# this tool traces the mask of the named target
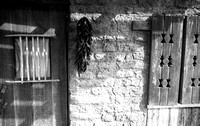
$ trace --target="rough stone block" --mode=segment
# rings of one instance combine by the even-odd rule
[[[71,121],[70,125],[71,123],[71,126],[94,126],[93,122],[87,121],[83,121],[78,120],[74,121]]]
[[[94,71],[86,70],[85,72],[80,74],[80,77],[79,76],[77,72],[77,77],[81,78],[89,79],[96,78],[96,75]]]
[[[103,51],[106,52],[112,52],[116,51],[116,47],[115,43],[105,43],[103,47]]]
[[[87,120],[85,121],[89,120],[87,121],[97,119],[101,118],[101,115],[98,113],[86,113],[74,112],[70,114],[70,118],[72,118],[78,120]]]
[[[113,114],[109,113],[103,113],[101,118],[102,120],[102,121],[106,122],[110,122],[114,121],[114,117]]]
[[[98,54],[94,54],[96,55],[94,56],[96,60],[100,61],[100,60],[104,59],[104,58],[106,54],[107,53],[96,53]]]
[[[120,53],[122,54],[118,54],[116,57],[116,61],[119,62],[125,62],[126,54],[124,53]]]
[[[116,74],[117,77],[133,77],[135,75],[133,70],[121,69],[122,70],[118,70]]]
[[[111,78],[108,77],[106,78],[102,81],[101,85],[107,87],[113,87],[115,85],[115,81],[116,79],[111,77]]]
[[[134,58],[132,53],[130,53],[126,55],[125,59],[128,63],[129,62],[133,61]]]
[[[112,72],[116,70],[117,69],[117,65],[116,62],[101,62],[97,65],[99,65],[99,69],[101,70],[105,70],[105,69]]]
[[[103,94],[105,95],[93,96],[95,95],[90,95],[76,96],[71,96],[71,100],[70,100],[72,104],[97,104],[110,103],[110,96],[107,94]]]
[[[134,62],[118,62],[117,65],[119,68],[120,69],[131,69],[135,68],[135,64],[137,63]]]
[[[111,69],[105,70],[106,69],[101,69],[97,74],[97,78],[102,78],[100,79],[105,78],[103,79],[108,78],[115,77],[116,76],[116,72]]]

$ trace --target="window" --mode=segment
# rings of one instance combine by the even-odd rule
[[[151,57],[150,79],[149,92],[149,107],[158,105],[162,106],[173,106],[179,104],[196,104],[200,102],[199,92],[200,82],[200,47],[199,43],[200,23],[200,18],[196,16],[197,17],[169,16],[156,16],[152,18],[152,34]]]
[[[40,35],[20,34],[18,35],[7,35],[7,37],[13,37],[15,48],[15,63],[16,73],[16,77],[15,81],[6,81],[9,83],[17,83],[22,82],[20,83],[35,82],[41,82],[54,81],[52,80],[51,79],[51,74],[50,76],[51,71],[50,62],[50,47],[49,49],[50,43],[50,38],[54,36]]]

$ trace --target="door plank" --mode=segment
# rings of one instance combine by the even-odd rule
[[[170,24],[171,26],[171,18],[168,16],[162,16],[163,28],[163,34],[165,34],[164,40],[165,38],[165,43],[161,43],[160,41],[161,47],[162,45],[161,52],[162,50],[162,54],[164,57],[164,66],[162,68],[161,78],[163,79],[163,87],[159,89],[161,89],[160,101],[160,105],[167,105],[168,103],[168,98],[169,94],[167,86],[167,81],[169,74],[168,62],[169,52],[170,54],[169,50],[169,46],[170,47],[168,43],[170,39],[168,34],[170,33],[171,29]]]
[[[148,109],[148,118],[147,122],[148,120],[147,125],[150,126],[160,126],[158,125],[159,113],[159,109]]]
[[[179,109],[175,108],[171,108],[170,110],[169,108],[169,126],[179,126],[178,123]]]
[[[52,84],[46,83],[33,83],[32,87],[33,95],[33,126],[39,126],[37,125],[47,126],[51,125],[54,126],[53,123],[52,101]],[[29,22],[31,26],[35,26],[37,28],[31,33],[38,34],[44,34],[50,27],[50,10],[46,8],[45,9],[39,8],[35,9],[30,9],[31,15],[28,22]],[[42,38],[41,40],[40,38],[38,48],[39,46],[40,55],[42,52],[42,50],[41,50],[43,46],[42,43]],[[40,60],[36,59],[35,58],[35,63],[38,62],[43,62],[42,57],[39,56]],[[43,74],[40,69],[42,69],[38,67],[38,75],[43,75]],[[50,70],[48,70],[47,75],[44,76],[49,77],[49,74]],[[36,76],[37,78],[37,73]]]
[[[31,86],[29,85],[23,84],[25,85],[14,85],[14,97],[15,115],[15,121],[17,126],[20,125],[32,125],[32,98],[31,94],[32,94]],[[20,8],[22,9],[17,9],[14,11],[12,11],[12,23],[15,24],[12,28],[15,32],[13,33],[27,33],[27,18],[28,14],[25,8]],[[16,27],[16,26],[17,25],[21,25],[21,28],[20,26]],[[22,63],[25,64],[25,61]],[[23,71],[24,73],[26,72],[24,71]],[[24,57],[24,54],[23,55]]]
[[[184,113],[184,126],[191,126],[192,116],[192,108],[185,108],[183,109]]]
[[[197,113],[198,111],[197,116],[197,123],[196,121],[197,126],[199,126],[200,124],[200,108],[198,108],[198,109]]]
[[[67,68],[66,63],[66,46],[67,48],[66,42],[65,27],[65,22],[66,24],[64,17],[66,16],[64,11],[62,10],[56,10],[52,8],[51,10],[50,17],[51,24],[51,28],[56,28],[55,31],[57,38],[58,39],[52,39],[51,47],[52,53],[51,60],[52,58],[52,65],[55,65],[51,67],[53,72],[51,77],[55,79],[58,78],[60,79],[60,82],[54,83],[52,83],[52,90],[53,110],[53,115],[55,115],[54,122],[55,125],[58,126],[62,126],[67,125],[66,120],[66,105],[67,107],[66,98],[66,93],[63,93],[67,91],[67,88],[66,90],[67,83],[66,76],[67,78],[66,71],[67,73],[66,68]],[[59,48],[59,52],[54,50],[58,50]],[[61,20],[56,20],[59,19]],[[62,105],[61,103],[62,101]]]
[[[173,105],[177,104],[178,100],[179,91],[180,75],[181,67],[181,63],[182,45],[182,41],[183,35],[182,37],[183,27],[183,17],[179,16],[172,16],[171,22],[172,26],[172,32],[173,36],[172,39],[174,43],[172,44],[171,45],[171,52],[170,54],[172,58],[172,64],[170,68],[169,66],[170,72],[169,78],[170,80],[170,84],[168,100],[168,105]]]
[[[199,108],[191,108],[191,114],[192,112],[191,119],[191,126],[199,126],[197,125],[198,119],[198,114]]]
[[[184,108],[180,108],[178,112],[178,126],[184,126]]]
[[[181,59],[182,43],[183,21],[183,17],[175,16],[157,16],[152,18],[152,40],[151,55],[150,76],[149,97],[149,104],[152,105],[173,105],[177,104],[178,100],[179,81],[180,79]]]
[[[194,61],[194,57],[197,56],[197,46],[199,45],[194,43],[195,39],[194,34],[198,33],[197,32],[196,27],[197,29],[197,18],[193,16],[191,17],[187,17],[187,26],[186,37],[185,50],[184,65],[183,78],[182,95],[182,103],[184,104],[197,103],[198,100],[196,98],[199,94],[196,93],[200,92],[196,90],[198,78],[196,74],[197,72],[197,66],[195,66],[193,65]],[[194,79],[194,83],[193,85],[192,79]],[[197,65],[199,65],[198,63]],[[198,57],[197,58],[198,60]]]
[[[11,14],[11,9],[9,8],[5,9],[0,9],[0,24],[2,27],[5,26],[4,28],[0,29],[0,60],[1,58],[0,65],[0,87],[1,89],[3,85],[6,85],[7,87],[7,89],[4,96],[1,98],[3,98],[1,103],[0,104],[1,107],[0,112],[1,113],[0,117],[0,125],[4,126],[5,125],[10,125],[15,126],[15,122],[14,109],[13,103],[14,99],[13,92],[13,86],[8,86],[5,83],[5,80],[13,79],[14,73],[14,64],[13,59],[14,61],[14,54],[13,56],[14,49],[13,44],[11,40],[7,38],[5,38],[5,35],[8,34],[12,33],[11,23],[10,25],[9,22],[11,22],[11,17],[10,12]],[[4,110],[2,107],[5,103],[7,103],[7,107],[6,105]]]
[[[159,112],[159,117],[158,126],[168,126],[169,120],[169,109],[160,109]]]
[[[152,17],[152,34],[151,57],[151,61],[150,70],[151,72],[150,77],[149,94],[149,104],[152,105],[159,105],[160,103],[160,94],[161,90],[159,89],[162,87],[159,87],[160,83],[159,84],[159,79],[161,79],[161,74],[160,59],[161,53],[162,53],[160,49],[162,47],[160,43],[162,39],[161,35],[162,33],[162,25],[163,27],[162,17]]]

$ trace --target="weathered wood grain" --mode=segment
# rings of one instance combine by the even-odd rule
[[[63,99],[67,98],[66,97],[67,83],[66,76],[67,78],[67,74],[66,67],[67,69],[66,62],[66,54],[67,48],[66,50],[67,45],[66,40],[66,35],[64,34],[66,29],[61,25],[58,24],[64,24],[65,27],[65,19],[63,20],[56,20],[66,16],[65,12],[61,11],[62,10],[58,11],[52,8],[50,12],[51,28],[57,28],[55,30],[57,38],[58,39],[52,39],[51,48],[52,51],[58,49],[59,47],[59,51],[54,52],[50,53],[53,55],[51,56],[52,62],[52,66],[53,64],[55,65],[51,67],[53,72],[52,74],[52,78],[60,78],[60,82],[59,84],[55,83],[54,82],[52,86],[53,102],[53,112],[55,115],[55,125],[67,125],[66,120],[66,111],[67,101]],[[59,59],[55,59],[58,58],[59,56]],[[59,15],[57,14],[58,12],[59,14]]]
[[[178,126],[184,126],[184,110],[183,112],[184,108],[180,108],[182,109],[179,109],[178,115],[177,119],[178,117]]]
[[[53,101],[52,100],[52,84],[48,84],[50,83],[49,81],[47,85],[47,83],[33,83],[32,89],[33,93],[33,126],[43,125],[44,126],[53,125],[53,115],[54,117],[52,110]],[[42,10],[44,9],[40,8],[36,10],[34,9],[30,9],[31,15],[32,15],[30,20],[29,21],[31,24],[31,26],[35,26],[38,28],[32,32],[36,34],[44,34],[50,27],[50,10],[48,9]],[[40,63],[43,61],[42,54],[42,41],[41,37],[36,37],[35,40],[35,49],[36,53],[37,51],[39,52],[38,56],[35,57],[35,64],[40,64],[38,67],[34,67],[36,68],[35,74],[36,72],[36,77],[39,81],[44,76],[48,76],[49,78],[50,70],[48,75],[44,75],[40,70],[44,68],[40,68],[45,66],[41,65],[45,63]],[[37,104],[40,103],[42,104]]]
[[[150,77],[149,94],[149,104],[152,105],[159,105],[160,101],[160,88],[158,87],[159,85],[159,79],[161,79],[161,74],[160,59],[161,53],[162,53],[160,49],[161,49],[161,45],[160,43],[162,39],[161,35],[162,31],[162,26],[161,28],[162,24],[163,26],[162,17],[152,17],[152,36],[151,51],[151,55],[150,72]]]
[[[149,97],[149,104],[152,105],[174,105],[178,103],[178,97],[179,85],[180,77],[181,63],[182,43],[183,21],[183,17],[175,16],[157,16],[152,18],[152,36],[151,55],[150,76]],[[159,79],[163,80],[162,81],[162,87],[159,87],[160,84]],[[173,35],[172,39],[171,39],[170,35]],[[165,43],[160,42],[165,40]],[[162,63],[163,58],[163,65],[159,64]],[[164,37],[162,37],[162,34],[164,34]],[[173,43],[170,42],[173,41]]]
[[[168,89],[169,89],[167,86],[167,79],[170,77],[168,77],[170,72],[169,70],[168,63],[168,59],[170,52],[169,48],[170,48],[169,40],[170,40],[169,36],[171,29],[170,24],[171,26],[171,17],[167,16],[162,16],[163,28],[163,34],[165,34],[165,37],[164,38],[166,43],[160,44],[162,45],[162,49],[161,50],[164,57],[164,64],[163,68],[162,77],[164,79],[163,84],[163,88],[161,88],[161,92],[160,99],[161,97],[160,105],[167,105],[168,103],[168,99],[169,93]]]
[[[183,104],[194,103],[192,102],[196,103],[197,101],[196,97],[199,97],[197,96],[198,91],[196,89],[197,83],[196,83],[197,78],[196,71],[197,71],[197,67],[192,65],[194,61],[193,59],[197,54],[196,44],[193,42],[195,41],[194,34],[196,34],[197,30],[196,31],[197,26],[196,17],[187,17],[186,41],[185,46],[184,66],[183,77],[182,96],[182,102]],[[196,79],[195,80],[194,86],[192,86],[192,78]]]
[[[164,126],[168,126],[169,120],[169,109],[160,109],[159,111],[159,115],[158,126],[162,126],[160,125]]]
[[[159,109],[148,109],[148,115],[147,119],[148,117],[147,121],[147,125],[150,126],[160,126],[158,125],[159,117]]]
[[[199,126],[200,123],[199,118],[199,112],[200,108],[199,107],[189,108],[185,107],[187,108],[166,108],[148,109],[147,124],[147,126]]]
[[[191,126],[198,126],[197,122],[198,124],[198,116],[199,108],[191,108],[191,114],[192,112],[191,119]]]
[[[15,119],[16,125],[31,125],[32,123],[32,91],[30,85],[22,85],[24,86],[18,85],[14,85],[14,97],[15,115]],[[24,10],[26,9],[24,8],[20,9],[18,9],[12,12],[11,16],[13,17],[12,19],[12,23],[15,24],[25,24],[25,26],[23,27],[15,27],[15,25],[12,26],[13,30],[15,30],[15,33],[27,33],[27,24],[28,12]],[[24,66],[26,62],[25,60],[20,60],[20,64],[19,64],[21,71],[20,69],[20,74],[21,80],[23,80],[25,76],[24,75],[25,71]],[[24,50],[25,45],[26,44],[19,40],[19,43],[22,50]],[[24,57],[26,56],[21,52],[20,53],[20,59]]]
[[[192,109],[190,108],[184,108],[183,113],[184,111],[184,126],[191,126],[192,113]]]
[[[171,108],[170,110],[169,108],[169,117],[168,126],[179,126],[178,123],[178,121],[179,109],[175,108]]]
[[[5,28],[8,30],[2,29],[0,29],[0,68],[0,87],[1,89],[4,84],[5,80],[9,79],[13,79],[14,73],[14,65],[13,60],[14,62],[14,58],[13,51],[14,53],[13,43],[9,40],[4,37],[5,34],[10,34],[12,30],[11,25],[10,25]],[[1,99],[1,108],[0,113],[1,111],[0,120],[0,125],[11,125],[15,126],[15,119],[14,121],[15,116],[13,115],[14,111],[13,100],[14,99],[13,92],[13,86],[8,86],[4,96],[2,98],[4,99]],[[11,22],[11,17],[10,15],[11,11],[8,7],[7,10],[0,10],[0,21],[1,27],[3,24],[4,26],[6,22]],[[7,104],[7,106],[5,106],[5,109],[2,109],[2,104],[3,106],[6,102]],[[10,113],[7,112],[9,111]]]

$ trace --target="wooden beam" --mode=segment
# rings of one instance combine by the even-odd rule
[[[5,37],[56,37],[56,35],[46,34],[13,34],[9,35],[5,35]]]
[[[41,83],[54,82],[58,82],[61,80],[57,79],[51,79],[49,80],[37,80],[23,81],[11,81],[9,80],[5,81],[5,83],[10,84],[18,84],[31,83]]]
[[[170,105],[172,106],[168,105],[169,106],[161,105],[163,106],[159,105],[148,105],[147,108],[150,109],[156,109],[163,108],[161,109],[166,108],[200,108],[200,104],[177,104],[175,105]]]

